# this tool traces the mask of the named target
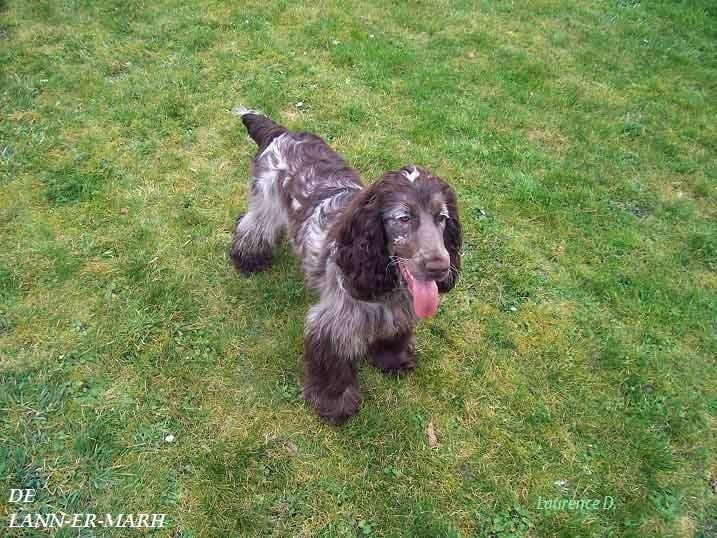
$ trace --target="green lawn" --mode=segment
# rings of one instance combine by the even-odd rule
[[[37,488],[37,500],[22,512],[166,513],[168,525],[152,535],[179,537],[297,536],[634,537],[713,537],[717,535],[717,13],[714,1],[555,0],[412,3],[29,0],[0,0],[0,536],[144,536],[142,530],[9,530],[9,488]],[[247,279],[236,275],[225,257],[234,216],[246,205],[248,165],[255,148],[228,109],[239,103],[263,109],[290,128],[318,132],[368,179],[408,163],[422,164],[450,181],[459,193],[465,239],[461,282],[434,317],[418,327],[419,368],[398,380],[363,365],[360,374],[365,402],[360,414],[340,430],[319,422],[299,396],[303,318],[312,300],[293,254],[283,245],[273,268]],[[597,499],[614,498],[613,510],[545,510],[543,499]]]

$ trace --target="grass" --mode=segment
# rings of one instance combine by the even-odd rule
[[[631,0],[424,2],[319,2],[33,1],[5,0],[0,7],[0,518],[16,510],[5,494],[13,487],[39,488],[31,512],[168,513],[168,526],[152,534],[179,537],[247,536],[710,537],[717,533],[717,340],[717,11],[710,0],[636,2]],[[459,192],[465,235],[462,283],[444,301],[438,316],[418,328],[420,364],[416,373],[395,380],[363,366],[360,374],[365,401],[361,413],[341,430],[319,423],[299,397],[303,316],[313,299],[287,246],[269,271],[246,279],[236,276],[224,258],[234,216],[246,203],[248,163],[254,147],[228,109],[238,103],[260,107],[292,128],[319,132],[370,180],[385,170],[416,162],[447,178]],[[614,510],[539,510],[539,499],[596,499],[615,498]],[[80,536],[125,536],[139,531],[96,529]],[[10,536],[45,536],[44,530],[2,529]],[[56,536],[78,536],[77,529],[61,529]],[[429,423],[439,445],[428,446]]]

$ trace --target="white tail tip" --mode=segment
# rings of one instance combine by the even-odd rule
[[[232,114],[238,117],[242,117],[247,114],[257,114],[264,115],[262,111],[247,108],[240,105],[235,107],[231,110]]]

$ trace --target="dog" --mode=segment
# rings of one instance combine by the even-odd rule
[[[456,284],[460,269],[461,229],[456,194],[446,182],[422,168],[412,165],[386,173],[372,185],[364,186],[358,173],[316,134],[290,131],[261,113],[243,108],[234,110],[259,148],[252,162],[248,210],[237,218],[229,254],[237,270],[247,276],[270,266],[274,246],[285,231],[301,263],[307,285],[318,293],[319,301],[310,308],[305,322],[303,396],[321,417],[338,426],[358,412],[362,401],[357,380],[357,363],[366,356],[383,372],[396,373],[416,367],[414,331],[418,319],[434,316],[439,306],[439,294],[449,292]]]

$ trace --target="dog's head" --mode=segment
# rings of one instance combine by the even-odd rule
[[[336,241],[336,260],[344,275],[346,286],[354,297],[363,300],[375,300],[398,287],[405,286],[412,296],[414,311],[419,318],[434,315],[438,307],[438,294],[450,291],[456,284],[460,267],[461,229],[455,192],[447,183],[423,169],[413,166],[408,166],[398,171],[387,172],[382,178],[354,199],[338,229]]]

